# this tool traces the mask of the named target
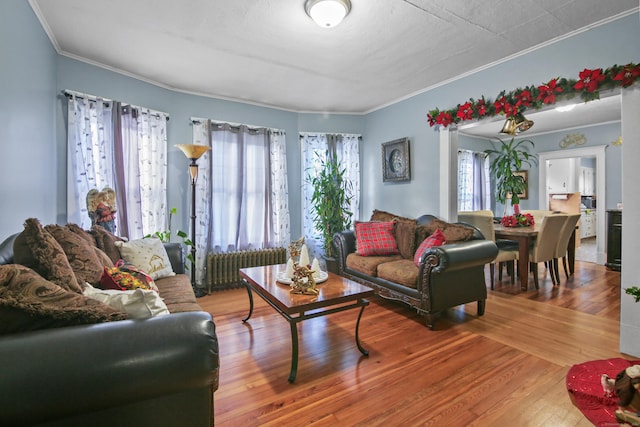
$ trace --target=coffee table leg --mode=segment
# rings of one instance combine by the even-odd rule
[[[243,279],[242,282],[245,286],[247,290],[250,304],[249,312],[246,318],[242,319],[243,323],[248,321],[252,314],[253,310],[253,298],[251,288],[249,284],[246,280]]]
[[[291,334],[292,342],[292,354],[291,367],[290,374],[288,380],[291,384],[294,382],[297,374],[298,360],[298,339],[297,322],[290,321]]]
[[[362,315],[365,308],[369,303],[367,300],[362,300],[363,304],[360,310],[357,320],[356,324],[355,335],[356,343],[358,348],[361,352],[362,354],[367,355],[369,354],[368,350],[364,349],[361,344],[359,338],[359,326],[361,318]]]

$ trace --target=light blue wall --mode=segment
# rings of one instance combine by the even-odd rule
[[[298,133],[304,131],[363,133],[362,116],[348,115],[305,114],[171,91],[113,72],[65,57],[58,57],[58,93],[68,89],[142,106],[169,113],[168,134],[168,202],[170,207],[178,207],[177,221],[183,229],[187,229],[190,191],[187,173],[187,161],[174,144],[191,142],[191,117],[208,118],[218,120],[284,129],[287,136],[287,164],[292,237],[301,236],[301,159]],[[66,145],[66,101],[59,95],[57,123],[58,135],[58,149],[63,155]],[[66,167],[64,163],[59,162],[61,168]],[[59,203],[65,203],[62,197]]]
[[[586,143],[578,148],[583,148],[606,145],[605,157],[606,181],[606,200],[604,200],[606,209],[615,209],[622,198],[622,175],[621,171],[622,157],[622,147],[611,144],[621,135],[620,123],[611,123],[602,125],[586,127],[572,130],[528,137],[522,133],[518,139],[528,139],[534,143],[534,147],[529,151],[533,154],[545,152],[564,151],[559,145],[560,141],[568,134],[580,133],[586,136]],[[537,209],[544,208],[539,202],[539,164],[534,164],[529,170],[528,176],[529,180],[528,199],[520,201],[521,209]],[[459,147],[479,151],[483,151],[488,148],[498,148],[492,146],[492,141],[460,135],[459,142]],[[503,213],[503,206],[494,200],[493,211],[497,214]],[[595,168],[595,159],[594,158],[585,162]],[[571,146],[566,149],[577,148],[579,147]],[[493,142],[497,144],[497,140]]]
[[[36,217],[48,222],[54,222],[56,218],[56,200],[59,176],[55,163],[50,160],[56,157],[54,126],[55,104],[56,54],[27,1],[0,3],[0,56],[2,63],[0,67],[0,143],[2,154],[0,161],[0,198],[2,205],[0,216],[0,240],[12,233],[20,231],[26,218]]]
[[[426,113],[434,107],[449,108],[469,98],[483,95],[494,97],[502,89],[511,90],[522,85],[542,83],[556,76],[575,76],[584,67],[604,67],[617,63],[638,62],[640,58],[640,27],[637,14],[594,29],[365,115],[305,114],[174,92],[110,71],[57,55],[27,2],[16,2],[0,2],[0,53],[3,59],[0,83],[3,95],[0,101],[0,140],[3,150],[0,166],[1,192],[5,206],[0,223],[0,238],[20,230],[25,218],[34,216],[46,223],[53,222],[63,223],[66,219],[66,104],[60,91],[70,89],[164,111],[171,115],[168,127],[169,155],[169,205],[178,207],[184,217],[178,219],[186,229],[188,200],[186,161],[173,145],[191,141],[190,117],[204,117],[284,129],[287,134],[287,144],[292,238],[300,234],[300,192],[301,172],[298,136],[299,131],[362,133],[363,137],[361,160],[362,176],[361,217],[366,219],[374,208],[389,210],[408,216],[439,212],[439,133],[427,124]],[[406,183],[382,183],[381,143],[402,137],[410,137],[412,180]]]
[[[605,155],[606,185],[606,200],[598,199],[599,203],[605,202],[605,209],[615,209],[617,204],[622,201],[622,155],[623,147],[611,144],[621,135],[621,128],[619,123],[600,125],[568,131],[542,135],[531,138],[535,144],[535,152],[564,151],[559,146],[560,141],[569,133],[580,133],[585,135],[586,139],[585,144],[579,147],[571,146],[566,149],[583,148],[606,145]],[[529,191],[533,193],[529,200],[534,205],[526,206],[523,202],[523,209],[538,209],[538,194],[539,190],[538,179],[539,175],[537,167],[529,172],[530,185]]]
[[[449,109],[471,98],[477,99],[484,95],[493,99],[502,90],[508,91],[531,84],[541,84],[557,76],[574,77],[584,68],[606,67],[616,64],[623,64],[640,61],[640,26],[638,13],[590,30],[463,78],[425,92],[406,100],[369,114],[365,118],[364,146],[362,152],[363,174],[361,216],[366,218],[374,208],[388,210],[411,216],[439,212],[439,134],[437,130],[428,126],[426,115],[432,108]],[[405,136],[411,139],[411,154],[412,180],[407,183],[382,183],[381,174],[380,143]],[[470,70],[460,70],[461,74]]]

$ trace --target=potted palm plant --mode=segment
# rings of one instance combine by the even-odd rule
[[[496,183],[496,200],[504,205],[506,211],[506,202],[510,198],[515,213],[519,214],[519,194],[523,193],[526,189],[526,183],[524,177],[513,173],[522,169],[523,165],[531,166],[537,163],[537,158],[526,149],[529,144],[533,148],[534,144],[531,140],[525,139],[516,141],[514,136],[510,141],[506,142],[496,137],[500,143],[499,149],[489,149],[484,152],[489,155],[491,160],[490,171],[495,175]]]
[[[309,175],[308,181],[313,188],[313,193],[310,201],[313,208],[313,219],[316,229],[321,233],[325,260],[327,264],[327,270],[337,273],[336,252],[332,242],[333,234],[351,228],[351,213],[349,206],[353,196],[351,183],[346,177],[346,169],[339,164],[336,154],[327,150],[325,157],[319,156],[320,167],[318,173]]]

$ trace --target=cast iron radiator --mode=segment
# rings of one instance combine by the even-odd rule
[[[240,286],[240,279],[239,270],[240,268],[279,264],[285,264],[287,261],[287,252],[286,248],[269,248],[267,249],[251,250],[221,253],[213,253],[208,255],[207,260],[207,282],[208,292],[227,289],[235,288]]]

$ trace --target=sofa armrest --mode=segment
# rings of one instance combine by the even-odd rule
[[[333,239],[333,243],[337,253],[337,257],[339,273],[342,275],[346,267],[346,259],[349,254],[356,252],[356,239],[354,230],[346,230],[341,232],[335,233]]]
[[[205,311],[173,314],[142,320],[129,320],[92,325],[59,328],[7,336],[0,338],[0,366],[4,366],[0,386],[0,425],[26,425],[53,420],[76,414],[87,413],[173,394],[187,390],[209,387],[217,390],[219,361],[218,344],[213,321],[210,314]]]
[[[420,265],[421,271],[429,263],[432,267],[432,272],[453,271],[486,264],[492,262],[496,257],[498,253],[498,249],[495,243],[489,240],[470,240],[456,243],[433,247],[424,252],[420,261]]]
[[[185,259],[184,255],[183,246],[181,243],[164,243],[165,250],[166,250],[170,260],[173,271],[177,274],[184,274],[185,270]]]

